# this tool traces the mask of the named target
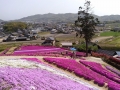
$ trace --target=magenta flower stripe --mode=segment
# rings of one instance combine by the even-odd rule
[[[14,54],[0,54],[2,56],[24,56],[22,55],[27,56],[48,56],[57,57],[61,57],[61,55],[66,56],[64,57],[69,56],[71,56],[73,53],[69,50],[64,48],[60,48],[52,46],[45,46],[33,45],[29,45],[27,46],[22,46],[16,49],[13,53]],[[83,56],[87,55],[83,52],[76,52],[76,57],[78,57],[78,58],[82,56]]]
[[[120,71],[119,71],[115,69],[110,66],[106,66],[107,69],[115,73],[120,76]]]
[[[101,66],[101,64],[93,62],[90,62],[86,60],[80,60],[81,63],[87,66],[88,66],[94,71],[104,76],[105,76],[110,79],[116,82],[120,83],[120,76],[119,76],[116,74],[109,71]]]
[[[44,58],[44,60],[50,63],[54,63],[55,64],[59,67],[65,69],[67,69],[69,71],[74,71],[75,74],[80,77],[83,77],[87,80],[94,80],[94,83],[96,83],[100,86],[104,86],[106,82],[108,84],[108,88],[111,90],[120,90],[120,84],[117,82],[113,81],[109,78],[106,77],[102,75],[97,72],[94,71],[89,68],[88,68],[82,64],[75,61],[76,60],[70,59],[56,58],[51,58],[47,57],[49,58]]]

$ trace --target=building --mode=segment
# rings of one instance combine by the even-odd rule
[[[56,29],[52,29],[50,33],[53,34],[57,33],[57,30]]]
[[[41,44],[44,45],[49,45],[52,46],[50,45],[55,46],[55,38],[53,37],[47,37],[43,43]]]
[[[72,42],[61,42],[62,47],[72,47],[73,43],[72,45]]]
[[[116,32],[120,32],[120,27],[117,27],[113,28],[113,31]]]

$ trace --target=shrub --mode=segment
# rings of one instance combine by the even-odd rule
[[[75,49],[76,47],[78,51],[86,51],[86,47],[85,43],[82,44],[74,45]],[[88,51],[97,51],[98,50],[98,46],[96,45],[88,45]]]
[[[100,45],[102,49],[111,50],[120,51],[120,46],[112,45],[106,45],[98,44]]]

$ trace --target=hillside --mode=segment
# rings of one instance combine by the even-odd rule
[[[71,22],[77,19],[77,14],[68,13],[64,14],[54,14],[48,13],[50,14],[42,14],[44,15],[39,14],[26,17],[23,18],[18,20],[19,21],[30,21],[43,22],[56,22],[60,21],[67,22]]]
[[[12,47],[8,49],[8,48],[0,53],[0,81],[0,90],[42,90],[92,90],[120,90],[120,73],[118,69],[116,69],[105,62],[100,58],[97,58],[92,56],[86,57],[86,55],[84,52],[80,52],[76,51],[75,57],[74,54],[69,49],[52,46],[29,45],[20,45],[17,47]],[[120,63],[118,59],[116,60],[111,60],[108,62],[113,62],[113,61],[119,64]],[[94,56],[97,54],[92,52]]]
[[[111,21],[120,20],[120,15],[107,15],[99,17],[100,20],[103,21]]]
[[[77,18],[78,15],[73,13],[59,14],[55,14],[50,13],[46,14],[39,14],[26,17],[22,18],[16,21],[29,21],[44,22],[61,22],[59,21],[64,22],[74,22]],[[120,15],[111,15],[99,16],[95,15],[93,16],[97,18],[101,21],[111,21],[120,20]]]

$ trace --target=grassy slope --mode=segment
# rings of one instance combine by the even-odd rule
[[[104,32],[99,35],[102,36],[113,36],[113,38],[111,39],[107,39],[102,41],[101,43],[104,43],[109,45],[110,44],[114,44],[112,45],[116,44],[120,44],[120,32],[106,31],[108,32]]]
[[[107,31],[109,32],[104,32],[99,35],[102,36],[113,36],[113,38],[104,40],[100,42],[99,41],[99,45],[104,49],[115,50],[119,51],[117,50],[120,50],[120,32]]]
[[[18,46],[21,44],[1,44],[0,47],[0,52],[8,48]]]
[[[120,32],[107,31],[105,32],[103,32],[99,35],[102,36],[116,36],[114,37],[120,36]]]

